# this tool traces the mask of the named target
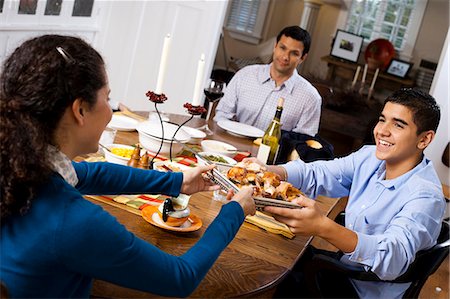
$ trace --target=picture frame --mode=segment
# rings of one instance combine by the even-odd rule
[[[363,43],[364,37],[362,36],[338,29],[335,36],[332,47],[330,55],[334,57],[346,60],[352,62],[357,63],[359,56]]]
[[[392,59],[386,69],[386,73],[390,75],[395,76],[401,78],[406,78],[413,65],[413,63],[397,59]]]

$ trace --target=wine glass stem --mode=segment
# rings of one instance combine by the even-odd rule
[[[207,123],[210,119],[212,111],[212,107],[214,103],[213,102],[209,102],[208,107],[208,109],[206,119]]]

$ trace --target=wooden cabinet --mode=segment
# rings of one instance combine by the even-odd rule
[[[358,64],[346,61],[327,55],[320,59],[328,64],[327,80],[333,84],[336,88],[343,89],[350,86],[355,74]],[[391,92],[399,89],[403,87],[412,87],[415,85],[413,79],[409,78],[399,78],[380,71],[374,89],[376,91],[383,89],[387,90]],[[370,85],[375,71],[373,70],[368,70],[365,82],[366,86]],[[362,65],[359,75],[358,82],[361,81],[364,65]]]

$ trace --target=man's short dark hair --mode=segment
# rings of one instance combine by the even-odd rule
[[[435,99],[429,94],[418,89],[410,88],[403,88],[395,92],[386,99],[384,103],[390,102],[399,104],[408,107],[411,111],[413,115],[413,120],[417,127],[417,134],[431,130],[436,131],[438,127],[440,119],[440,109]]]
[[[302,42],[304,46],[304,51],[303,49],[302,57],[309,52],[310,47],[311,43],[311,38],[309,33],[305,30],[298,26],[290,26],[285,28],[278,34],[276,42],[278,43],[282,36],[285,35],[286,37],[290,37],[294,39]]]

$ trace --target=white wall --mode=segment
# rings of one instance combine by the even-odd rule
[[[192,100],[198,61],[202,53],[206,55],[203,83],[209,78],[213,65],[227,4],[227,0],[213,1],[200,0],[190,1],[177,0],[179,1],[108,1],[107,13],[104,18],[95,43],[96,48],[100,50],[106,61],[110,81],[111,93],[111,98],[122,102],[133,110],[154,110],[154,104],[149,102],[145,94],[148,90],[155,91],[164,37],[170,32],[172,38],[163,90],[168,97],[167,101],[158,107],[161,111],[181,114],[186,113],[183,104]]]
[[[450,27],[449,27],[444,45],[439,62],[437,71],[436,71],[430,92],[430,94],[434,96],[441,108],[441,117],[440,124],[436,133],[435,139],[426,150],[425,153],[432,161],[442,183],[443,183],[450,187],[450,169],[443,164],[441,159],[442,159],[443,152],[447,144],[450,140],[449,123],[449,118],[450,110],[449,103],[450,97],[449,88],[450,76],[449,78],[450,60]]]

